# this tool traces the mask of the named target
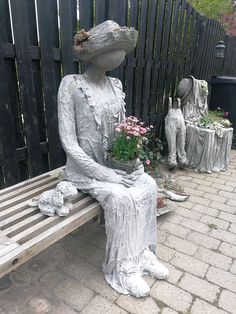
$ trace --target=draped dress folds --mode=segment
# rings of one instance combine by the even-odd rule
[[[155,255],[156,249],[156,217],[155,213],[157,197],[157,187],[155,181],[148,175],[144,173],[134,183],[132,187],[128,188],[121,184],[107,182],[105,174],[107,170],[106,152],[114,138],[115,128],[115,123],[121,123],[125,118],[125,105],[121,82],[114,78],[107,77],[106,79],[114,97],[106,97],[99,99],[83,75],[69,75],[62,80],[58,94],[58,107],[59,131],[63,147],[67,155],[67,161],[65,171],[65,179],[72,182],[76,187],[84,192],[89,193],[99,201],[105,212],[105,223],[107,239],[105,260],[103,264],[103,268],[107,282],[120,293],[129,293],[122,285],[121,274],[139,273],[143,275],[145,268],[145,250],[151,250]]]
[[[189,166],[197,172],[204,172],[208,173],[224,171],[228,169],[227,168],[229,161],[233,135],[233,128],[216,127],[209,129],[198,126],[198,123],[201,118],[208,113],[208,106],[207,99],[208,91],[207,82],[200,80],[198,80],[191,76],[187,77],[192,79],[192,88],[181,100],[183,113],[186,123],[186,150]]]

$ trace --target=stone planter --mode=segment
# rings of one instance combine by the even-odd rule
[[[126,172],[130,174],[131,173],[142,163],[138,158],[131,160],[118,160],[110,154],[109,153],[107,158],[108,162],[108,166],[113,169],[118,169]]]

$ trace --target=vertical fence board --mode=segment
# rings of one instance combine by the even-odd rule
[[[156,121],[157,105],[158,84],[160,71],[161,59],[161,54],[163,39],[162,41],[164,27],[165,9],[166,5],[165,1],[159,1],[158,11],[157,18],[157,27],[155,36],[154,49],[153,63],[152,80],[151,85],[150,112],[150,121],[153,125]],[[159,114],[158,119],[160,115],[160,111],[159,110]]]
[[[119,0],[118,15],[118,22],[120,26],[127,26],[127,25],[128,5],[127,0]],[[127,59],[125,58],[124,62],[120,65],[118,69],[119,69],[119,77],[123,84],[124,88],[126,88],[126,78],[125,80],[126,67]]]
[[[96,4],[95,21],[96,25],[97,25],[105,21],[106,19],[106,1],[104,0],[96,0]]]
[[[46,126],[46,120],[44,107],[43,90],[42,83],[41,68],[41,64],[40,60],[35,60],[31,59],[33,75],[33,80],[35,96],[36,107],[38,120],[38,124],[40,141],[46,143],[47,141]],[[39,46],[38,40],[37,25],[36,20],[36,16],[35,1],[27,1],[27,25],[30,25],[29,34],[29,44],[33,46]],[[45,172],[49,170],[48,152],[41,154],[42,162],[42,172]],[[23,160],[21,163],[22,173],[26,165],[26,160]],[[24,178],[27,179],[27,177]]]
[[[51,9],[52,1],[56,7],[56,0],[45,0],[44,2],[41,1],[37,1],[39,28],[40,46],[42,58],[43,91],[44,91],[45,108],[47,121],[48,147],[49,153],[50,169],[53,169],[62,165],[63,160],[61,152],[62,149],[58,131],[57,108],[57,89],[55,75],[55,66],[53,56],[53,44],[54,38],[52,30],[53,30],[52,25],[58,21],[55,21]],[[52,14],[47,14],[48,10]],[[69,57],[73,57],[71,55]]]
[[[182,0],[181,3],[181,7],[179,15],[179,19],[177,32],[176,41],[175,56],[174,61],[174,65],[172,73],[172,78],[171,76],[172,82],[171,95],[173,95],[175,90],[176,83],[178,80],[178,72],[179,58],[178,56],[180,55],[181,43],[183,34],[184,18],[184,14],[186,6],[186,0]]]
[[[189,33],[188,44],[186,54],[186,59],[184,69],[184,74],[185,76],[190,74],[191,72],[191,63],[193,51],[194,43],[194,39],[196,23],[196,12],[192,7],[191,10],[191,19]]]
[[[112,20],[119,24],[119,4],[120,0],[106,0],[107,10],[107,18],[108,20]],[[121,66],[111,71],[109,71],[109,75],[112,77],[114,77],[119,78],[122,82],[122,77],[119,76],[122,75],[122,70],[120,73],[120,67],[122,67],[122,65],[119,65]]]
[[[201,65],[203,53],[204,43],[205,39],[205,35],[206,21],[204,15],[201,19],[201,22],[199,32],[199,43],[197,57],[195,67],[196,72],[195,73],[196,78],[199,78],[200,76]]]
[[[135,115],[140,118],[141,114],[142,98],[143,84],[144,62],[145,53],[146,45],[146,30],[147,24],[148,4],[148,0],[142,0],[141,4],[140,15],[140,19],[139,24],[140,22],[139,35],[139,40],[137,48],[137,60],[136,67],[137,65],[135,76]]]
[[[93,27],[93,0],[89,0],[83,1],[85,0],[79,0],[80,18],[80,29],[85,29],[85,31],[87,31],[91,28]]]
[[[60,25],[60,29],[61,47],[62,54],[63,74],[66,75],[75,73],[75,68],[73,60],[72,48],[73,44],[73,39],[76,32],[76,27],[74,30],[75,25],[76,25],[73,20],[73,13],[72,15],[73,8],[72,4],[73,4],[71,0],[59,0]]]
[[[208,72],[207,74],[208,68],[208,63],[210,59],[211,40],[213,29],[213,20],[208,20],[207,22],[206,37],[204,51],[203,64],[201,70],[201,77],[206,80],[208,80]]]
[[[107,10],[107,19],[110,19],[118,23],[119,15],[119,0],[106,0]]]
[[[197,70],[198,65],[198,61],[200,58],[200,50],[202,43],[202,38],[201,38],[203,26],[203,18],[202,16],[198,14],[197,32],[196,36],[195,49],[193,64],[192,75],[197,77],[197,73],[198,69]]]
[[[186,75],[185,74],[184,72],[187,55],[188,42],[189,36],[189,26],[191,18],[191,10],[192,10],[191,6],[187,3],[185,13],[184,28],[181,45],[180,61],[179,66],[179,77],[181,77],[181,78]]]
[[[199,32],[201,21],[201,16],[194,8],[193,10],[193,14],[195,17],[195,26],[192,45],[192,50],[190,64],[190,74],[194,76],[195,66],[195,61],[196,61],[199,44],[199,40],[200,40],[199,36]]]
[[[208,44],[207,64],[206,67],[206,77],[207,81],[210,81],[211,77],[212,70],[212,66],[214,57],[215,41],[214,39],[215,35],[216,29],[217,24],[216,21],[212,20],[211,23],[211,29],[210,36]]]
[[[144,88],[142,104],[143,104],[143,119],[146,123],[147,122],[149,121],[150,109],[150,94],[151,78],[151,74],[153,63],[153,56],[155,29],[155,25],[157,10],[157,4],[156,0],[150,0],[149,6],[148,23],[147,34],[148,34],[147,38],[146,59],[144,74]]]
[[[164,28],[162,49],[161,56],[161,61],[160,74],[158,80],[158,100],[159,112],[164,112],[163,108],[164,102],[165,97],[168,96],[164,94],[165,80],[166,70],[167,66],[167,62],[169,46],[169,39],[171,34],[170,33],[172,21],[173,8],[173,4],[174,4],[172,0],[168,0],[167,3],[165,16],[164,21],[165,25]]]
[[[207,32],[209,25],[209,20],[204,17],[202,27],[203,25],[201,37],[202,37],[202,44],[201,44],[199,57],[200,57],[198,61],[198,78],[202,78],[203,79],[205,77],[202,77],[203,70],[205,66],[205,53],[207,42]]]
[[[170,31],[170,36],[169,49],[167,61],[167,66],[165,80],[165,89],[166,101],[168,101],[168,97],[170,93],[170,89],[172,80],[171,79],[171,75],[173,72],[174,53],[177,43],[176,41],[177,37],[176,35],[178,23],[179,14],[179,10],[181,2],[180,0],[176,0],[173,8],[173,12],[172,15],[173,15],[171,28]],[[165,106],[164,111],[166,111],[167,107],[168,106]]]
[[[134,112],[134,87],[135,77],[134,79],[136,62],[135,55],[136,49],[135,49],[129,53],[127,57],[126,79],[126,105],[127,115],[133,114]],[[130,11],[128,12],[129,18],[129,25],[130,27],[134,27],[136,30],[138,27],[138,5],[139,1],[135,0],[131,0],[130,5]]]
[[[14,140],[17,148],[18,147],[24,146],[24,139],[23,128],[21,118],[21,110],[20,106],[17,82],[16,71],[15,60],[11,58],[4,58],[3,51],[2,49],[2,56],[3,60],[2,71],[4,67],[5,68],[2,73],[1,80],[4,80],[6,85],[8,94],[10,98],[11,122],[13,129],[14,134],[12,140]],[[0,21],[2,23],[1,28],[0,36],[0,40],[3,50],[5,43],[13,43],[11,28],[10,18],[10,14],[7,0],[2,0],[1,5],[0,14],[2,14]]]
[[[12,118],[12,111],[9,90],[9,86],[8,88],[9,81],[5,79],[5,76],[8,72],[7,62],[4,57],[3,50],[3,42],[12,41],[10,33],[10,16],[8,6],[8,1],[5,0],[0,2],[0,30],[1,28],[0,37],[0,156],[2,163],[2,170],[4,174],[6,187],[7,186],[17,183],[20,179],[20,175],[18,163],[16,156],[16,140],[13,121]],[[4,183],[2,181],[1,185]]]
[[[36,104],[34,86],[33,82],[32,67],[31,57],[29,47],[29,38],[28,31],[30,27],[26,24],[27,18],[27,0],[11,0],[12,18],[13,29],[15,36],[16,59],[17,63],[21,99],[24,110],[24,127],[26,135],[27,150],[29,161],[29,173],[31,177],[40,174],[42,171],[42,162],[40,148],[40,142],[38,126],[38,120],[36,108]],[[25,20],[25,24],[21,22]]]

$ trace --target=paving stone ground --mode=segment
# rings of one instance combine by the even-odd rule
[[[69,314],[81,313],[86,314],[97,314],[102,313],[120,314],[125,313],[150,314],[154,313],[169,314],[181,313],[192,314],[236,314],[236,151],[232,151],[230,164],[226,172],[210,174],[197,174],[190,170],[177,171],[178,180],[190,195],[189,200],[179,205],[175,212],[164,215],[158,218],[158,248],[157,253],[161,261],[166,264],[170,272],[169,281],[158,281],[146,276],[144,278],[148,283],[151,289],[151,296],[140,300],[129,296],[120,295],[108,286],[104,279],[101,267],[104,256],[104,251],[106,238],[104,229],[97,222],[93,221],[79,229],[11,273],[4,290],[0,291],[0,314],[7,314],[21,313],[26,314],[36,313]]]

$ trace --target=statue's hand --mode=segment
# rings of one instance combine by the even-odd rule
[[[103,181],[118,184],[122,184],[127,187],[131,187],[133,185],[134,181],[130,180],[130,178],[128,177],[132,176],[128,174],[124,171],[116,169],[106,168],[106,169],[103,173],[102,178],[100,178],[100,181]]]
[[[128,187],[131,187],[138,178],[144,173],[144,169],[143,164],[139,164],[134,171],[130,174],[127,173],[123,171],[116,169],[115,170],[116,173],[122,175],[123,178],[121,183]]]
[[[108,168],[109,170],[109,176],[106,176],[105,181],[118,184],[122,184],[127,187],[131,187],[133,185],[134,181],[130,179],[130,176],[132,176],[124,171],[118,169],[114,169]]]
[[[144,171],[144,167],[143,164],[139,164],[136,168],[130,175],[130,180],[135,181],[142,175],[143,175]]]
[[[102,177],[99,178],[100,181],[104,181],[118,184],[122,184],[127,187],[131,187],[134,183],[144,172],[144,168],[142,164],[141,163],[135,170],[135,171],[130,174],[127,173],[127,172],[117,169],[106,168],[102,173]]]

